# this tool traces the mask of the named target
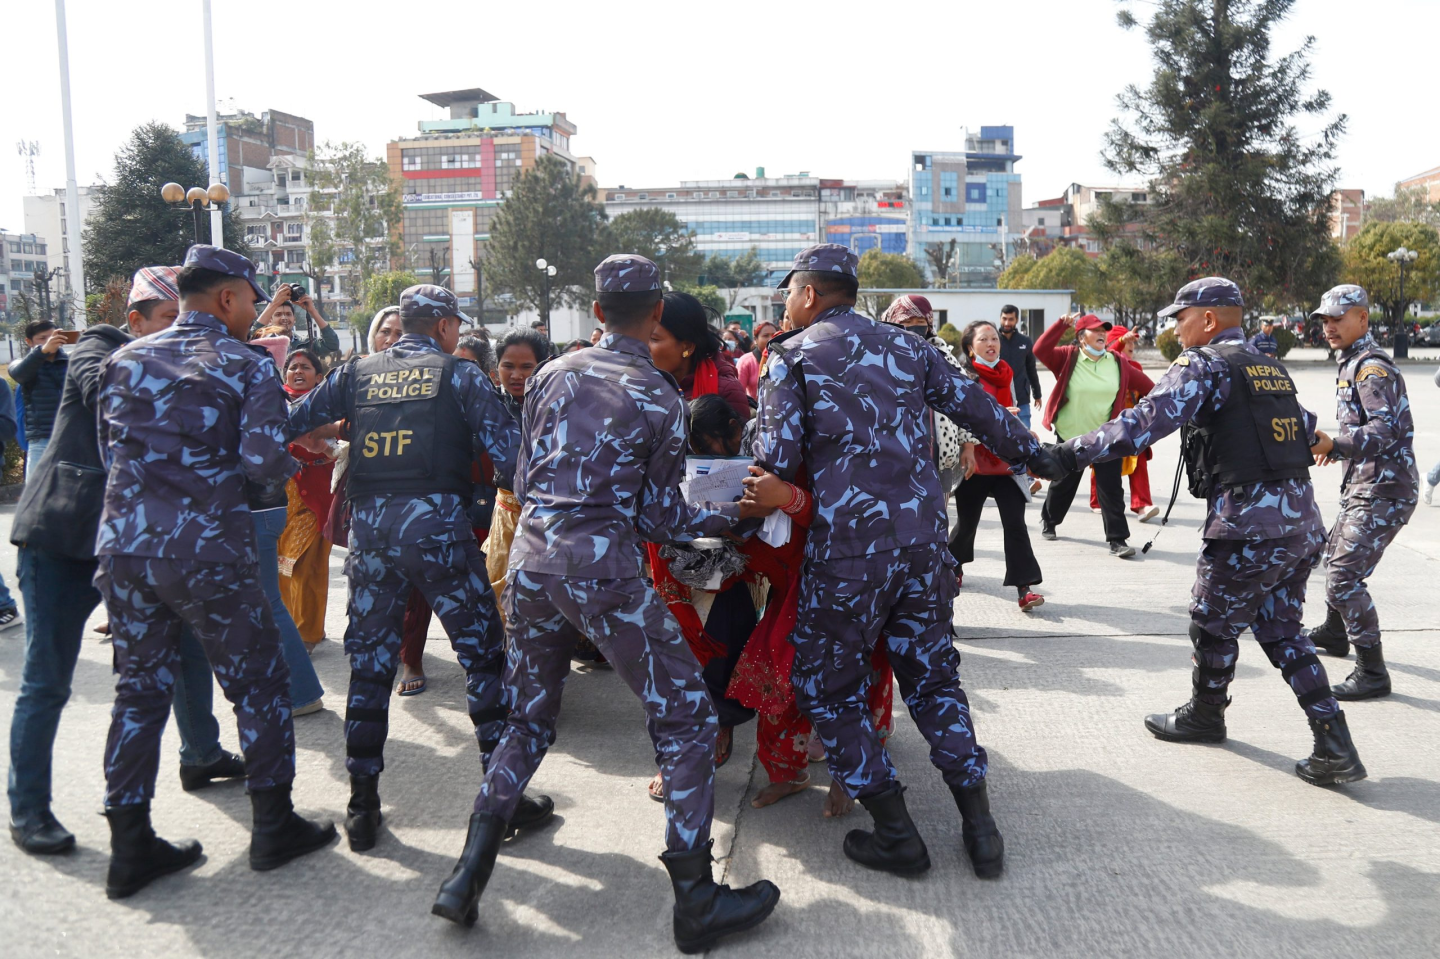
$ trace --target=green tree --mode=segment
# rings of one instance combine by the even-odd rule
[[[1417,222],[1440,228],[1440,202],[1429,202],[1425,188],[1400,189],[1397,185],[1394,197],[1379,197],[1370,199],[1365,210],[1365,222]]]
[[[768,273],[759,255],[758,248],[752,247],[735,258],[717,253],[706,258],[701,269],[701,283],[724,291],[725,308],[720,311],[724,313],[733,309],[742,289],[760,286],[764,283]]]
[[[859,257],[858,278],[860,289],[920,289],[926,286],[925,278],[914,262],[906,255],[884,253],[872,248]],[[890,294],[868,294],[861,292],[860,301],[861,310],[877,320],[895,298]]]
[[[581,305],[593,298],[593,268],[605,254],[599,249],[607,214],[597,202],[593,184],[582,184],[565,161],[548,154],[523,174],[493,220],[486,253],[487,275],[494,291],[510,293],[521,306],[541,308],[546,287],[544,272],[536,268],[536,259],[544,259],[558,271],[549,281],[550,302]]]
[[[624,213],[609,221],[606,248],[615,252],[635,253],[649,258],[660,266],[663,280],[668,280],[678,287],[681,283],[694,285],[698,282],[705,257],[696,252],[693,234],[673,213],[659,208],[641,208]]]
[[[397,230],[402,216],[400,185],[390,177],[388,165],[384,160],[371,158],[362,145],[348,142],[336,144],[325,142],[312,154],[310,177],[315,189],[310,195],[307,219],[313,236],[315,223],[328,219],[330,223],[328,234],[322,230],[320,246],[311,245],[311,267],[323,272],[332,266],[341,251],[348,251],[358,272],[361,289],[365,289],[371,276],[388,269],[400,250]],[[326,252],[330,258],[317,261]]]
[[[371,274],[364,282],[360,299],[361,307],[351,313],[351,325],[363,335],[367,335],[373,316],[386,306],[399,305],[401,293],[410,286],[418,285],[421,281],[416,273],[408,271],[391,271]]]
[[[1111,309],[1117,322],[1132,329],[1148,329],[1153,333],[1158,321],[1157,311],[1173,301],[1175,291],[1185,283],[1187,275],[1186,263],[1172,250],[1143,248],[1127,239],[1118,241],[1109,246],[1095,264],[1100,288],[1099,301]]]
[[[117,154],[113,181],[99,189],[96,207],[82,234],[87,292],[103,292],[109,280],[118,277],[128,280],[143,266],[181,264],[190,245],[194,242],[190,210],[168,206],[160,195],[161,186],[171,181],[185,188],[209,184],[206,166],[168,125],[151,123],[138,127]],[[223,220],[225,247],[247,256],[251,255],[237,212],[227,208]],[[208,212],[202,215],[201,242],[210,243]]]
[[[1372,304],[1381,307],[1386,318],[1392,325],[1404,312],[1408,302],[1431,302],[1440,297],[1440,236],[1434,227],[1419,222],[1370,222],[1343,249],[1345,281],[1365,287]],[[1399,285],[1400,273],[1398,265],[1388,258],[1388,254],[1402,246],[1415,251],[1420,255],[1405,270],[1405,301],[1401,301]]]
[[[1001,289],[1022,289],[1033,288],[1028,278],[1039,261],[1036,257],[1028,255],[1014,257],[997,278],[997,287]]]
[[[710,307],[723,316],[727,310],[726,298],[716,286],[711,285],[681,284],[675,284],[675,288],[679,291],[688,293],[697,297],[703,305]]]
[[[1329,203],[1337,173],[1335,151],[1346,117],[1326,117],[1332,100],[1325,90],[1308,91],[1312,37],[1289,55],[1271,58],[1271,33],[1294,5],[1294,0],[1157,0],[1146,30],[1155,63],[1154,78],[1144,90],[1130,85],[1116,98],[1125,120],[1113,121],[1102,157],[1111,171],[1147,181],[1152,202],[1137,211],[1145,230],[1181,257],[1190,276],[1221,274],[1239,283],[1252,307],[1307,304],[1333,281],[1336,261],[1329,233]],[[1128,28],[1137,21],[1122,9],[1120,23]]]
[[[998,284],[1001,289],[1074,289],[1073,298],[1077,304],[1094,308],[1104,304],[1099,284],[1099,275],[1094,263],[1082,249],[1074,247],[1060,247],[1012,273],[1010,266],[1002,273]],[[1028,258],[1017,258],[1013,264],[1023,264]]]
[[[321,305],[323,298],[323,285],[331,266],[337,261],[339,250],[330,218],[317,215],[311,210],[306,213],[306,237],[307,259],[302,272],[313,281],[310,291],[317,305]]]

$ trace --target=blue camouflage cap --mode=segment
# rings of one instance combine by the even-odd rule
[[[596,293],[644,292],[661,289],[660,272],[655,263],[646,257],[635,254],[612,254],[600,262],[594,270]]]
[[[802,250],[795,256],[791,271],[784,276],[779,285],[780,290],[787,288],[791,277],[797,272],[835,272],[854,277],[858,280],[858,269],[859,257],[848,247],[840,244],[826,243],[812,246]]]
[[[465,324],[473,321],[459,309],[457,300],[451,291],[441,286],[429,284],[422,284],[407,288],[402,293],[400,299],[400,313],[402,319],[436,318],[457,317]]]
[[[1202,306],[1243,307],[1244,301],[1239,286],[1224,277],[1206,277],[1191,282],[1182,287],[1177,293],[1173,304],[1159,311],[1158,316],[1163,317],[1172,316],[1189,307]]]
[[[1338,317],[1355,307],[1369,308],[1368,294],[1363,287],[1352,284],[1342,284],[1327,291],[1322,297],[1320,306],[1309,315],[1313,317]]]
[[[188,249],[184,262],[183,268],[196,267],[231,276],[245,279],[256,293],[257,301],[268,302],[270,297],[256,281],[256,272],[254,264],[245,256],[216,246],[204,244],[195,244]]]

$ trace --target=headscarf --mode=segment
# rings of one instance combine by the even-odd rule
[[[927,339],[934,334],[933,311],[930,303],[926,297],[916,294],[906,294],[895,299],[882,316],[881,321],[893,325],[905,325],[904,320],[913,318],[924,319],[926,326],[925,335]]]
[[[139,303],[149,301],[178,301],[179,297],[177,277],[180,268],[172,266],[151,266],[141,268],[134,275],[126,307],[131,307]]]
[[[368,351],[372,354],[376,352],[376,338],[381,324],[385,317],[392,312],[398,314],[399,310],[399,306],[388,306],[383,308],[375,314],[369,329],[367,340]]]

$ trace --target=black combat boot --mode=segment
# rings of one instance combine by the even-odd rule
[[[928,851],[909,815],[903,797],[904,789],[897,782],[880,794],[860,799],[861,804],[869,811],[874,822],[874,831],[852,830],[846,836],[843,846],[845,854],[854,861],[870,868],[887,871],[900,875],[912,875],[926,871],[930,866]]]
[[[962,836],[964,847],[971,860],[975,875],[980,878],[997,878],[1003,870],[1004,842],[989,808],[986,781],[982,779],[979,783],[966,787],[950,787],[962,817]]]
[[[222,750],[220,757],[211,763],[200,765],[180,764],[179,773],[182,789],[187,792],[192,792],[206,787],[218,780],[234,779],[246,776],[245,762],[242,757]]]
[[[550,819],[554,812],[554,801],[549,797],[544,795],[533,798],[523,794],[509,822],[506,834],[507,838],[519,831],[535,827]]]
[[[1327,617],[1321,626],[1302,631],[1302,636],[1313,644],[1318,651],[1342,658],[1349,654],[1350,648],[1343,618],[1338,610],[1327,604]]]
[[[1304,781],[1317,785],[1341,784],[1365,779],[1367,774],[1351,738],[1343,711],[1323,720],[1309,719],[1315,742],[1313,755],[1296,763],[1296,772]]]
[[[1389,695],[1392,691],[1390,678],[1383,659],[1382,644],[1377,642],[1373,647],[1356,647],[1356,666],[1344,682],[1332,687],[1332,694],[1338,701],[1353,701],[1380,698]]]
[[[294,812],[290,784],[251,793],[253,824],[249,860],[252,870],[265,871],[276,868],[294,859],[325,847],[336,838],[337,831],[332,821],[306,820]]]
[[[368,851],[375,846],[379,827],[382,819],[380,798],[378,794],[378,776],[351,775],[350,779],[351,785],[351,796],[347,807],[344,825],[351,850],[358,852]]]
[[[765,920],[775,908],[780,896],[780,890],[767,879],[738,890],[714,882],[712,875],[712,840],[699,848],[681,852],[668,851],[659,857],[670,875],[674,892],[673,932],[676,945],[682,953],[691,954],[706,951],[722,936],[752,928]]]
[[[1192,696],[1190,701],[1168,714],[1153,714],[1145,718],[1145,726],[1153,735],[1164,741],[1182,742],[1220,743],[1225,741],[1227,734],[1223,714],[1231,701],[1227,698],[1223,704],[1206,703],[1200,700],[1202,692],[1223,695],[1228,686],[1217,689],[1206,689],[1201,684],[1201,669],[1197,666],[1192,669]]]
[[[195,863],[202,854],[202,846],[192,839],[173,844],[157,837],[151,825],[149,802],[108,808],[105,813],[110,825],[112,854],[106,882],[106,896],[111,899],[121,899],[131,896],[159,877],[181,870]]]
[[[499,849],[507,831],[507,822],[488,812],[471,814],[465,846],[452,874],[442,885],[432,908],[432,914],[469,926],[474,924],[478,917],[478,901],[492,873]]]

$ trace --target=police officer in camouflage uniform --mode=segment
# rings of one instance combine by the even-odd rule
[[[1315,429],[1315,417],[1299,405],[1293,380],[1280,363],[1247,347],[1240,327],[1244,301],[1237,286],[1225,278],[1207,277],[1185,285],[1161,316],[1176,316],[1176,334],[1186,349],[1147,397],[1095,431],[1057,446],[1055,455],[1073,469],[1137,453],[1183,427],[1183,450],[1193,495],[1207,499],[1208,510],[1192,596],[1190,637],[1194,647],[1191,700],[1172,713],[1151,715],[1144,722],[1155,737],[1175,742],[1222,742],[1226,737],[1224,715],[1238,655],[1238,637],[1248,627],[1293,691],[1313,728],[1315,752],[1295,767],[1302,779],[1317,784],[1352,782],[1366,776],[1321,662],[1299,629],[1306,584],[1324,543],[1324,529],[1308,475],[1313,446],[1330,441]]]
[[[1348,679],[1332,688],[1336,699],[1349,701],[1383,697],[1391,693],[1391,681],[1384,663],[1377,612],[1366,585],[1389,545],[1417,508],[1419,476],[1413,446],[1413,422],[1404,380],[1394,360],[1377,345],[1369,333],[1368,295],[1362,287],[1346,284],[1328,291],[1311,317],[1322,321],[1326,340],[1339,354],[1337,381],[1337,413],[1340,430],[1331,447],[1321,446],[1324,462],[1343,461],[1341,511],[1330,532],[1326,548],[1327,582],[1327,618],[1322,626],[1307,631],[1308,639],[1325,652],[1344,657],[1355,644],[1357,664]]]
[[[523,433],[513,489],[521,504],[503,599],[509,642],[505,695],[512,712],[475,804],[464,851],[432,910],[450,921],[473,923],[503,836],[524,789],[552,742],[571,650],[582,635],[589,637],[643,704],[665,782],[667,851],[661,856],[675,887],[674,936],[683,952],[701,951],[722,935],[761,923],[778,902],[779,890],[765,880],[738,891],[712,881],[713,752],[719,722],[697,664],[667,607],[641,574],[642,542],[680,542],[728,530],[742,517],[759,517],[772,511],[733,503],[692,506],[679,492],[687,446],[686,405],[674,379],[654,367],[647,344],[663,310],[659,272],[654,263],[637,255],[611,255],[597,266],[595,316],[607,332],[594,347],[548,360],[526,384]]]
[[[853,830],[844,841],[845,855],[869,867],[910,875],[929,868],[928,852],[905,807],[902,789],[866,707],[872,650],[882,637],[908,709],[931,748],[931,759],[950,787],[962,816],[964,845],[978,876],[997,877],[1003,868],[1003,841],[988,808],[986,751],[977,743],[966,695],[960,685],[952,628],[957,566],[947,547],[947,518],[927,429],[929,408],[948,415],[1006,461],[1020,464],[1036,456],[1039,446],[1024,426],[924,339],[855,313],[858,258],[841,244],[823,244],[801,251],[783,282],[787,314],[797,329],[770,340],[768,365],[761,375],[754,456],[761,467],[789,481],[805,466],[816,502],[800,585],[792,679],[800,707],[809,714],[822,741],[834,781],[865,806],[874,819],[875,831]],[[1053,462],[1039,466],[1048,475],[1056,475]]]
[[[172,698],[182,626],[187,624],[204,647],[239,726],[254,817],[249,863],[256,870],[270,869],[331,842],[335,826],[304,820],[294,813],[290,797],[295,768],[288,673],[268,600],[261,590],[253,524],[247,503],[246,484],[268,491],[282,486],[297,467],[284,448],[285,399],[276,367],[268,354],[244,343],[259,300],[265,299],[248,258],[211,246],[191,246],[177,281],[181,313],[170,328],[126,344],[106,358],[98,393],[99,441],[109,468],[96,551],[100,564],[94,580],[107,606],[113,639],[116,694],[106,751],[106,813],[112,832],[112,855],[106,890],[111,899],[131,895],[156,878],[195,863],[202,850],[194,841],[174,845],[158,838],[150,825],[160,739]]]
[[[345,826],[352,851],[372,849],[382,816],[378,788],[406,602],[413,588],[419,589],[444,626],[466,675],[467,703],[484,766],[498,739],[507,712],[502,704],[503,632],[481,556],[466,515],[472,500],[471,464],[478,449],[486,450],[502,478],[512,472],[519,431],[494,388],[475,365],[452,356],[465,317],[449,289],[422,284],[403,291],[399,310],[405,333],[393,347],[343,365],[289,410],[290,438],[337,420],[345,420],[351,444],[347,488],[351,512],[350,547],[346,565],[350,588],[345,649],[352,665],[346,717],[346,762],[352,785]],[[511,830],[537,825],[553,813],[549,797],[522,798]]]

